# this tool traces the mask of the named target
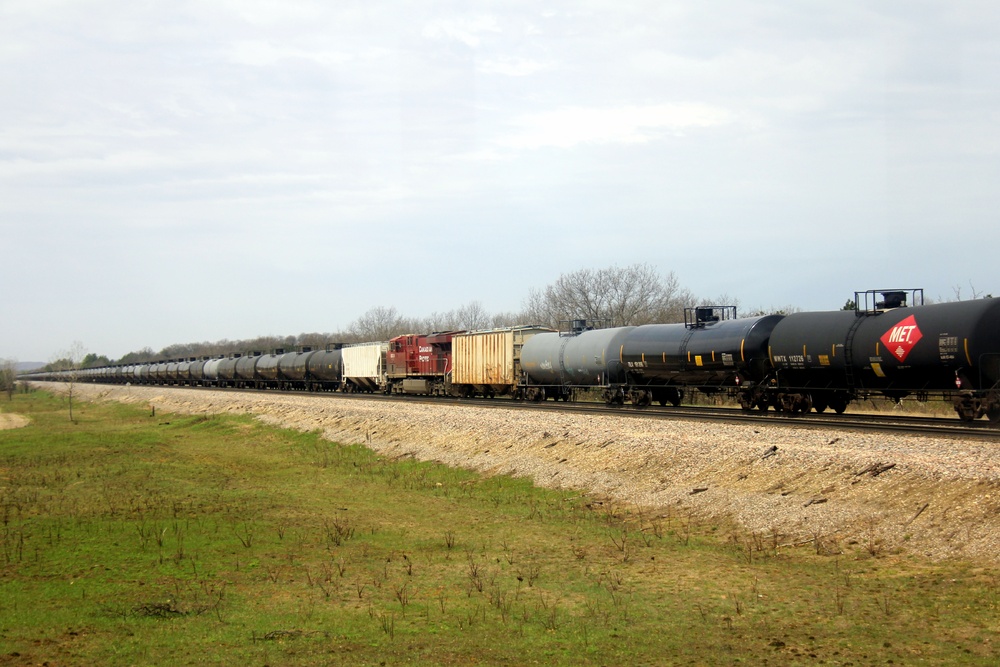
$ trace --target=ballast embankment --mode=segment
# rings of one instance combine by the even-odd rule
[[[496,475],[528,476],[540,486],[577,489],[600,500],[637,506],[662,515],[702,519],[729,517],[744,531],[788,544],[808,543],[829,554],[852,550],[885,553],[897,550],[934,559],[955,558],[1000,562],[1000,463],[996,445],[986,442],[809,429],[783,426],[730,425],[644,419],[639,416],[577,416],[480,407],[405,403],[350,398],[275,393],[219,392],[155,387],[78,385],[73,390],[86,399],[151,405],[158,411],[190,414],[249,413],[270,424],[307,431],[319,430],[330,441],[367,446],[389,457],[410,456]]]

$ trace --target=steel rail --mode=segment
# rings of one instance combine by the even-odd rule
[[[496,409],[551,411],[562,413],[664,420],[680,420],[782,427],[881,433],[955,439],[996,441],[1000,443],[1000,428],[987,422],[964,422],[945,418],[864,413],[839,415],[826,413],[793,414],[781,412],[746,411],[736,407],[732,408],[697,406],[662,407],[656,406],[638,407],[630,405],[610,406],[594,402],[543,402],[515,401],[508,398],[464,398],[447,396],[387,395],[372,393],[347,393],[324,391],[279,391],[277,395],[328,397],[349,400],[384,400],[436,405],[463,406]],[[133,385],[138,386],[154,386],[160,389],[194,389],[202,391],[214,391],[276,394],[274,389],[203,387],[183,385]]]

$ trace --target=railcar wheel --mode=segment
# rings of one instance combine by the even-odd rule
[[[844,413],[851,399],[839,395],[835,395],[828,400],[828,407],[834,411],[838,415]]]
[[[623,405],[625,399],[624,392],[619,388],[609,388],[604,391],[603,397],[607,406]]]
[[[994,408],[986,411],[986,415],[988,419],[991,424],[1000,424],[1000,408]]]
[[[638,407],[646,407],[650,405],[652,401],[652,394],[648,391],[640,390],[633,393],[631,398],[632,404]]]
[[[975,420],[975,413],[964,410],[956,410],[958,414],[959,419],[964,422],[971,422]]]
[[[678,407],[681,403],[683,398],[683,391],[675,388],[670,388],[660,392],[657,399],[660,406],[666,406],[668,403],[674,407]]]

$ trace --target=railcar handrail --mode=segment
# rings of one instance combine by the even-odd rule
[[[737,319],[737,311],[736,306],[703,305],[701,306],[684,308],[685,328],[696,328],[722,321]]]
[[[894,289],[875,289],[862,292],[856,290],[854,299],[856,315],[876,315],[892,309],[924,305],[924,290],[920,288],[896,288]]]

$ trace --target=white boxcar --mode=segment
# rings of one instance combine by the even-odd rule
[[[452,341],[453,367],[452,385],[457,388],[459,394],[469,396],[480,394],[486,396],[516,394],[521,382],[520,352],[525,342],[538,333],[554,331],[545,327],[531,325],[456,334]]]
[[[342,348],[343,374],[343,390],[351,392],[364,391],[370,392],[381,391],[385,385],[385,357],[388,346],[388,342],[376,342],[347,345]]]

